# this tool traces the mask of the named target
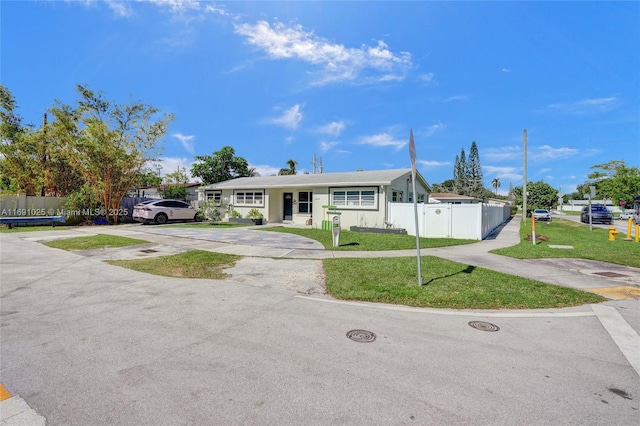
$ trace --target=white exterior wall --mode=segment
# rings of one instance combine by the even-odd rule
[[[510,214],[510,208],[505,206],[482,204],[421,204],[417,204],[418,212],[418,218],[419,236],[427,238],[440,238],[473,239],[480,240],[484,238],[494,229],[508,218]],[[395,228],[404,228],[409,235],[416,235],[414,208],[413,203],[389,203],[389,220]]]

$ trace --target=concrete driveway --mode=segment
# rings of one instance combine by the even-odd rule
[[[373,424],[602,424],[631,425],[640,422],[640,382],[637,368],[621,348],[620,343],[633,347],[640,325],[638,298],[564,309],[535,311],[453,311],[337,301],[324,294],[321,260],[249,257],[237,263],[230,279],[217,281],[166,278],[139,273],[104,264],[101,257],[52,249],[37,242],[38,235],[0,233],[1,325],[1,382],[52,425]],[[346,337],[350,330],[364,330],[376,334],[373,341],[362,343]],[[177,249],[183,249],[198,240],[182,239]]]

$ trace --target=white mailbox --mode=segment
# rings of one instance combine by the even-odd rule
[[[340,223],[340,213],[335,213],[333,214],[332,219],[332,226],[333,244],[334,248],[339,246]]]

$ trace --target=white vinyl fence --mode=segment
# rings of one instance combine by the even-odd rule
[[[434,238],[473,239],[480,240],[484,239],[497,227],[510,217],[510,207],[506,206],[480,203],[476,204],[417,204],[419,237]],[[409,235],[416,235],[415,224],[414,205],[410,203],[389,203],[388,210],[389,215],[388,222],[396,228],[404,228]]]

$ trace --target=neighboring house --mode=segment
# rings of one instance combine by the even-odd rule
[[[476,198],[470,196],[460,195],[452,193],[431,193],[429,197],[431,203],[438,203],[461,204],[471,204],[478,203],[483,200]]]
[[[413,192],[411,178],[411,169],[389,170],[290,175],[259,177],[244,177],[214,184],[201,186],[198,190],[200,202],[211,200],[227,207],[229,212],[236,211],[244,217],[251,209],[259,209],[268,223],[312,224],[319,227],[322,221],[330,219],[328,206],[334,206],[341,216],[341,227],[347,229],[351,226],[376,227],[384,227],[388,217],[388,202],[413,202]],[[428,202],[429,185],[420,174],[416,172],[416,189],[418,202]]]
[[[486,205],[487,204],[503,205],[510,205],[510,204],[509,200],[493,198],[489,198],[485,200]]]

